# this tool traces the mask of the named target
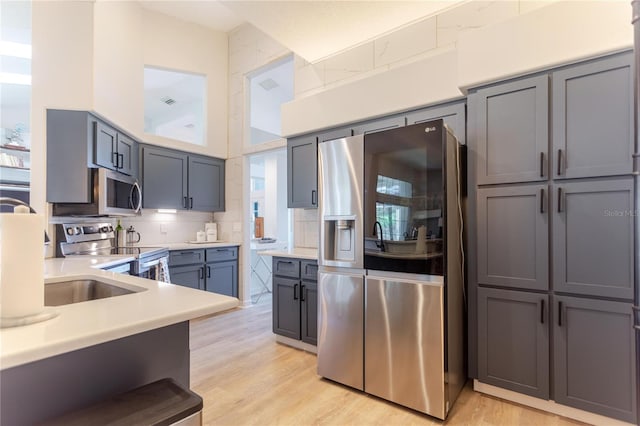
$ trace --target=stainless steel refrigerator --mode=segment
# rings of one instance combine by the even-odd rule
[[[461,235],[460,159],[458,142],[441,120],[366,135],[319,143],[319,211],[320,217],[318,374],[324,377],[439,418],[444,419],[464,384],[463,271]]]

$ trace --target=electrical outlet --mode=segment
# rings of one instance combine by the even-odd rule
[[[162,234],[166,234],[168,232],[167,225],[166,223],[161,223],[160,226],[160,233]]]

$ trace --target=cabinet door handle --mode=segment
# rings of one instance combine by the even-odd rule
[[[540,177],[543,178],[544,176],[544,152],[540,152]]]
[[[204,279],[204,267],[201,267],[199,270],[199,279]]]
[[[558,213],[561,213],[563,211],[562,208],[562,188],[560,187],[558,187],[557,192],[557,209]]]
[[[557,156],[557,174],[558,176],[562,175],[562,161],[563,155],[562,149],[558,149]]]
[[[297,290],[298,286],[298,284],[295,284],[294,287],[294,300],[298,300]]]
[[[305,285],[301,285],[300,295],[300,299],[301,301],[305,301],[305,297],[303,296],[305,296],[304,291],[305,293]]]
[[[559,301],[558,304],[558,326],[561,327],[562,327],[562,305],[563,305],[561,301]]]
[[[545,192],[544,188],[541,188],[540,193],[540,212],[542,215],[545,211],[544,208],[544,204]]]
[[[193,197],[189,197],[190,205],[190,207],[188,208],[193,209]]]
[[[316,205],[317,201],[316,198],[317,200],[316,194],[316,190],[312,190],[311,193],[311,203],[312,205]]]
[[[116,167],[119,168],[123,168],[124,160],[123,161],[124,154],[117,153],[117,163]]]
[[[207,278],[211,278],[211,267],[209,266],[207,266]]]
[[[112,159],[111,161],[115,168],[118,168],[119,162],[119,154],[116,152],[112,152]]]
[[[545,303],[544,299],[542,300],[541,301],[540,319],[541,324],[544,324],[544,314],[545,308],[544,310]]]
[[[188,197],[184,196],[183,199],[183,208],[185,208],[186,209],[188,205],[187,203],[188,199]]]

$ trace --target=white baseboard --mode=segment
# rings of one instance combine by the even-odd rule
[[[555,401],[545,400],[534,397],[480,382],[474,378],[473,387],[475,391],[541,410],[583,422],[599,426],[635,426],[634,424],[625,422],[582,410],[556,403]]]
[[[276,342],[280,343],[299,349],[315,354],[317,354],[317,347],[308,343],[293,339],[279,335],[275,335]]]

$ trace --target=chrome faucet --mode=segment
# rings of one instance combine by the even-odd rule
[[[383,252],[385,251],[385,247],[383,239],[383,232],[381,223],[377,220],[374,224],[373,233],[374,236],[378,236],[380,240],[376,242],[376,246]],[[379,229],[379,234],[377,233],[377,229]]]

